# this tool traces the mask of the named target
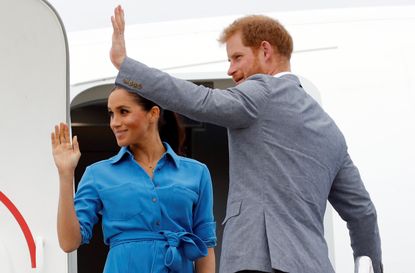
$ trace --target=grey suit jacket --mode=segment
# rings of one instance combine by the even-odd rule
[[[241,270],[257,270],[271,272],[272,268],[295,273],[329,273],[334,271],[328,257],[328,250],[324,237],[323,217],[328,199],[347,224],[355,257],[365,255],[371,257],[376,273],[381,273],[381,251],[376,212],[357,170],[348,154],[344,137],[334,122],[316,102],[301,88],[298,78],[293,75],[287,75],[277,78],[267,75],[254,75],[238,86],[225,90],[211,89],[172,77],[167,74],[127,58],[122,65],[116,80],[117,84],[134,91],[167,109],[178,112],[195,120],[212,123],[228,128],[230,180],[224,232],[220,265],[220,273],[231,273]]]

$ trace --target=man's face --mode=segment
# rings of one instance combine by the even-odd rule
[[[248,77],[255,74],[264,73],[261,65],[261,61],[259,57],[260,49],[256,52],[251,48],[244,45],[241,37],[241,33],[237,33],[232,36],[226,41],[226,46],[229,63],[230,61],[230,66],[228,70],[228,75],[233,77],[233,81],[237,84],[239,84],[246,80]]]

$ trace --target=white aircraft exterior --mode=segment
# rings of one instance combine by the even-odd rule
[[[302,76],[307,89],[334,119],[345,135],[351,155],[377,208],[382,245],[385,272],[413,273],[413,255],[415,219],[412,198],[415,193],[415,170],[414,166],[415,143],[415,5],[394,7],[334,9],[267,13],[281,21],[293,36],[295,47],[292,59],[292,71]],[[56,233],[56,216],[58,196],[58,179],[51,154],[50,133],[54,125],[60,121],[70,122],[70,114],[94,105],[105,106],[105,101],[117,72],[109,60],[111,29],[97,29],[66,34],[62,23],[52,6],[41,0],[2,0],[1,6],[8,9],[0,18],[0,32],[4,38],[0,44],[0,71],[2,120],[0,142],[0,272],[15,273],[37,272],[50,273],[81,273],[76,253],[66,254],[60,250]],[[128,25],[126,31],[128,55],[150,66],[161,69],[177,77],[222,88],[234,85],[226,73],[228,66],[225,48],[216,42],[220,31],[238,16],[230,16],[133,25]],[[325,229],[332,263],[338,273],[353,273],[355,265],[345,222],[329,207],[326,214]],[[221,223],[227,193],[214,181],[217,215],[217,222]],[[72,123],[74,131],[86,127],[93,129],[105,125],[83,123],[82,118]],[[88,149],[89,145],[81,142],[81,149]]]

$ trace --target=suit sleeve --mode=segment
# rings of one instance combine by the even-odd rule
[[[350,236],[353,253],[355,259],[360,256],[369,256],[372,261],[375,273],[383,273],[381,257],[381,244],[377,221],[377,215],[374,205],[371,200],[369,195],[364,186],[357,168],[353,163],[347,152],[340,169],[335,178],[329,196],[329,200],[333,207],[338,212],[342,219],[346,221]]]
[[[238,86],[225,90],[213,89],[197,85],[187,81],[175,78],[159,70],[150,68],[145,65],[130,58],[126,58],[121,67],[118,75],[116,79],[116,84],[134,92],[158,104],[163,108],[182,114],[192,119],[234,129],[247,127],[257,118],[260,111],[267,102],[267,98],[269,94],[269,88],[264,76],[259,75],[255,75]]]

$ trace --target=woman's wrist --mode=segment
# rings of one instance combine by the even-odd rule
[[[62,181],[66,181],[68,180],[72,181],[74,177],[75,170],[58,170],[60,180]]]

